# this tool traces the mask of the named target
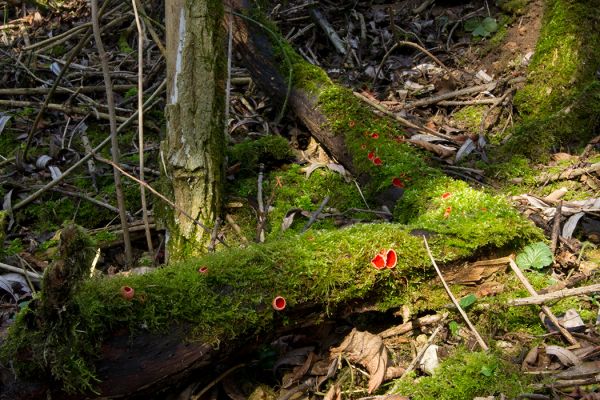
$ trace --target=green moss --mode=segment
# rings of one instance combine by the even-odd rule
[[[557,144],[586,143],[593,133],[598,124],[600,112],[600,84],[595,75],[600,66],[600,10],[594,1],[573,2],[565,0],[548,0],[546,8],[540,38],[529,69],[528,84],[515,95],[515,104],[519,112],[520,120],[516,127],[514,135],[507,145],[507,151],[524,154],[534,158],[543,158],[549,148]]]
[[[492,353],[473,352],[466,349],[458,349],[452,356],[442,362],[439,368],[433,376],[424,377],[417,380],[411,379],[398,380],[390,392],[407,396],[414,400],[438,398],[448,400],[455,400],[471,399],[475,397],[494,396],[502,394],[509,398],[516,398],[519,394],[527,391],[526,387],[530,383],[527,377],[518,373],[513,364],[502,359],[499,355]]]
[[[275,164],[277,165],[290,160],[293,155],[289,145],[286,139],[280,136],[268,135],[255,140],[248,140],[235,145],[228,149],[228,162],[231,166],[239,162],[241,165],[241,172],[253,172],[257,171],[260,163],[266,164],[267,166]]]
[[[459,123],[461,128],[470,132],[479,132],[482,119],[487,107],[474,105],[475,106],[467,106],[462,108],[453,115],[454,120]]]
[[[496,0],[496,3],[501,10],[507,13],[517,15],[521,15],[525,13],[525,10],[529,2],[528,0]]]

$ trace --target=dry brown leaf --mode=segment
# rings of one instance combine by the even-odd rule
[[[292,372],[284,383],[282,387],[287,388],[291,387],[293,384],[298,383],[303,376],[307,373],[311,366],[316,355],[311,351],[308,355],[305,361],[302,365],[297,366]]]
[[[381,337],[367,332],[360,332],[354,329],[346,337],[339,347],[331,349],[331,356],[336,357],[340,354],[344,354],[351,362],[360,364],[366,368],[370,376],[368,388],[368,392],[371,393],[381,385],[385,376],[388,364],[388,353]]]

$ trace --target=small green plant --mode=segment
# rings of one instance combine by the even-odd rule
[[[552,264],[553,260],[553,255],[551,249],[543,242],[536,242],[525,247],[523,251],[517,256],[516,261],[517,265],[522,269],[531,269],[540,270]]]
[[[478,18],[473,18],[466,21],[464,27],[465,31],[470,32],[475,37],[479,37],[483,38],[491,36],[490,35],[498,30],[498,24],[495,18],[487,17],[482,20]]]

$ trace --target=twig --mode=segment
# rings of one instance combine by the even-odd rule
[[[144,142],[143,109],[143,58],[144,36],[144,29],[138,13],[137,4],[137,0],[132,0],[132,5],[134,12],[136,25],[138,33],[138,94],[137,98],[138,102],[138,139],[139,161],[139,176],[141,181],[145,181],[144,170]],[[154,254],[152,239],[148,219],[148,213],[145,189],[143,185],[140,185],[140,192],[141,202],[147,247],[150,254]]]
[[[28,272],[25,267],[26,266],[32,269],[31,265],[24,259],[20,256],[18,254],[16,255],[19,260],[20,261],[23,272],[23,274],[28,284],[28,285],[34,295],[36,291],[31,279],[27,273]]]
[[[580,346],[579,342],[563,327],[560,324],[558,320],[548,306],[542,305],[541,308],[543,312],[550,320],[556,327],[567,341],[571,344],[575,346]],[[538,296],[536,291],[516,264],[511,258],[509,262],[510,267],[526,289],[532,296]]]
[[[0,89],[0,96],[5,96],[32,95],[47,94],[51,92],[53,88],[37,87],[24,88],[20,87],[18,88],[4,88]],[[69,88],[59,87],[54,90],[54,93],[58,94],[73,93],[89,93],[102,92],[106,90],[105,86],[80,86],[78,87]],[[127,85],[114,85],[113,89],[116,91],[126,91],[135,87],[135,85],[125,84]]]
[[[487,98],[483,99],[470,100],[458,101],[453,101],[449,100],[441,101],[437,102],[437,105],[442,106],[455,106],[478,105],[491,104],[493,105],[497,103],[497,99],[495,98]]]
[[[217,238],[222,221],[220,217],[217,217],[212,231],[210,241],[208,247],[209,252],[213,252],[215,249],[216,238]]]
[[[386,108],[379,102],[377,102],[357,92],[353,92],[354,95],[363,101],[367,103],[383,113],[393,118],[404,126],[415,129],[421,132],[427,133],[444,139],[453,142],[456,140],[450,136],[443,134],[423,126],[419,126],[413,123],[390,111]]]
[[[445,314],[438,325],[428,339],[427,343],[421,348],[415,357],[407,367],[405,371],[401,375],[400,379],[403,379],[406,375],[412,371],[419,362],[429,347],[433,342],[443,326],[443,322],[448,314]]]
[[[163,195],[157,191],[145,182],[141,181],[136,177],[128,173],[119,166],[110,160],[106,159],[98,159],[101,161],[105,162],[110,165],[117,170],[126,177],[134,181],[143,186],[160,199],[167,203],[170,206],[188,218],[196,225],[207,232],[211,234],[212,230],[189,214]],[[221,238],[217,237],[217,240],[226,247],[229,247]]]
[[[391,337],[405,334],[417,328],[435,324],[441,321],[446,317],[446,314],[443,315],[439,314],[434,314],[418,318],[414,321],[408,321],[400,325],[389,328],[379,334],[383,339]]]
[[[318,25],[322,28],[326,35],[339,53],[343,55],[347,53],[343,43],[341,39],[337,33],[329,23],[320,11],[316,9],[311,9],[310,12],[311,16],[315,19]]]
[[[510,300],[506,303],[511,306],[519,306],[536,304],[537,305],[547,303],[551,301],[573,296],[577,296],[595,292],[600,292],[600,283],[587,286],[560,290],[544,294],[539,294],[534,296]]]
[[[65,190],[58,188],[51,188],[50,190],[54,192],[63,194],[72,197],[83,199],[91,203],[107,209],[113,212],[118,214],[119,210],[115,207],[109,204],[88,196],[84,194]],[[36,188],[41,188],[44,186],[35,185],[31,188],[38,189]]]
[[[24,275],[27,275],[29,278],[37,280],[41,280],[42,276],[38,274],[16,267],[0,262],[0,268],[6,270]]]
[[[86,45],[91,35],[90,30],[88,26],[86,33],[80,38],[80,40],[74,49],[68,55],[64,66],[60,70],[58,75],[55,79],[51,88],[44,100],[29,131],[23,151],[22,155],[25,160],[34,134],[38,128],[38,126],[54,92],[58,87],[62,78],[68,69],[69,65],[82,48]],[[99,13],[95,16],[98,18],[102,15],[109,2],[105,2],[100,10],[95,10]]]
[[[87,162],[88,171],[92,180],[92,185],[96,193],[98,193],[98,189],[96,177],[96,167],[93,158],[90,158]],[[93,150],[86,132],[82,130],[81,135],[80,133],[82,143],[86,152],[87,153],[91,153]]]
[[[139,0],[135,0],[137,8],[138,8],[144,18],[145,22],[146,22],[145,26],[150,34],[150,35],[157,46],[163,58],[167,57],[166,53],[166,49],[162,42],[160,37],[155,30],[152,25],[152,23],[156,23],[156,21],[153,21],[147,14],[142,4]]]
[[[108,58],[103,45],[99,23],[98,0],[91,0],[92,28],[101,65],[106,89],[106,94],[109,111],[109,120],[111,143],[111,150],[112,160],[116,166],[119,162],[119,149],[116,120],[114,94],[112,90],[112,81],[109,72]],[[117,169],[113,167],[114,180],[117,202],[121,223],[123,227],[123,235],[126,264],[130,266],[133,264],[133,254],[130,237],[127,227],[127,217],[125,201],[122,187],[120,174]]]
[[[486,91],[490,91],[496,88],[498,82],[494,81],[489,83],[483,84],[461,89],[454,91],[433,96],[421,100],[417,100],[406,104],[404,108],[413,108],[418,107],[425,106],[437,103],[441,101],[461,96],[468,94],[476,93]]]
[[[111,137],[109,136],[92,150],[94,151],[87,154],[65,171],[58,178],[53,180],[22,201],[12,207],[13,211],[23,207],[34,201],[38,198],[45,192],[59,183],[91,158],[98,152],[104,148],[110,141]],[[166,87],[166,80],[165,79],[143,105],[145,110]],[[117,130],[119,132],[128,127],[131,122],[137,117],[137,111],[121,124]]]
[[[586,167],[582,168],[568,169],[560,173],[542,175],[535,179],[536,183],[546,183],[555,181],[560,180],[567,180],[578,177],[585,174],[590,174],[600,172],[600,163],[596,163]]]
[[[257,186],[258,215],[257,232],[256,241],[260,243],[264,243],[264,220],[266,219],[265,214],[263,198],[263,188],[264,168],[264,164],[261,163],[259,166],[259,170]]]
[[[50,103],[45,106],[46,110],[47,109],[59,111],[66,113],[78,114],[87,115],[91,113],[98,119],[104,119],[109,120],[110,118],[109,114],[101,112],[99,112],[88,107],[82,107],[66,105],[64,104]],[[39,106],[39,102],[29,101],[6,100],[0,99],[0,106],[17,107],[35,107]],[[116,120],[120,122],[126,121],[126,117],[116,116]]]
[[[230,374],[236,370],[245,366],[246,365],[242,363],[235,366],[229,369],[221,374],[201,390],[198,394],[190,396],[190,400],[197,400],[201,398],[205,394],[214,386]]]
[[[471,322],[465,312],[462,308],[457,300],[452,293],[434,259],[425,236],[423,238],[426,248],[427,252],[434,267],[448,295],[466,323],[478,342],[480,346],[484,351],[488,351],[489,348],[480,335],[473,324]]]
[[[556,208],[556,211],[553,220],[553,224],[551,236],[551,245],[550,247],[553,254],[556,254],[557,246],[560,232],[562,212],[562,199]]]
[[[447,72],[451,71],[441,62],[441,61],[430,52],[423,47],[418,44],[412,42],[406,41],[399,41],[393,45],[386,53],[382,59],[375,73],[373,80],[373,87],[380,72],[383,67],[383,65],[392,52],[397,48],[401,46],[407,46],[412,47],[422,52],[428,56],[438,64],[442,68]]]
[[[247,238],[244,236],[241,229],[230,214],[226,214],[225,218],[235,232],[240,238],[243,243],[247,244],[248,242]]]
[[[319,216],[330,199],[329,196],[326,196],[321,203],[318,209],[313,213],[301,231],[303,233],[307,231],[313,223],[317,220]]]

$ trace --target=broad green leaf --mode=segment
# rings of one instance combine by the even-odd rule
[[[469,294],[461,299],[459,302],[460,307],[464,309],[468,308],[470,306],[475,303],[477,299],[475,295],[473,294]]]
[[[525,247],[523,251],[517,256],[516,261],[517,265],[522,269],[535,269],[539,270],[553,263],[553,255],[548,245],[542,242],[537,242]]]
[[[488,33],[492,33],[497,31],[498,27],[498,25],[495,19],[490,17],[486,17],[481,23],[481,25]]]

